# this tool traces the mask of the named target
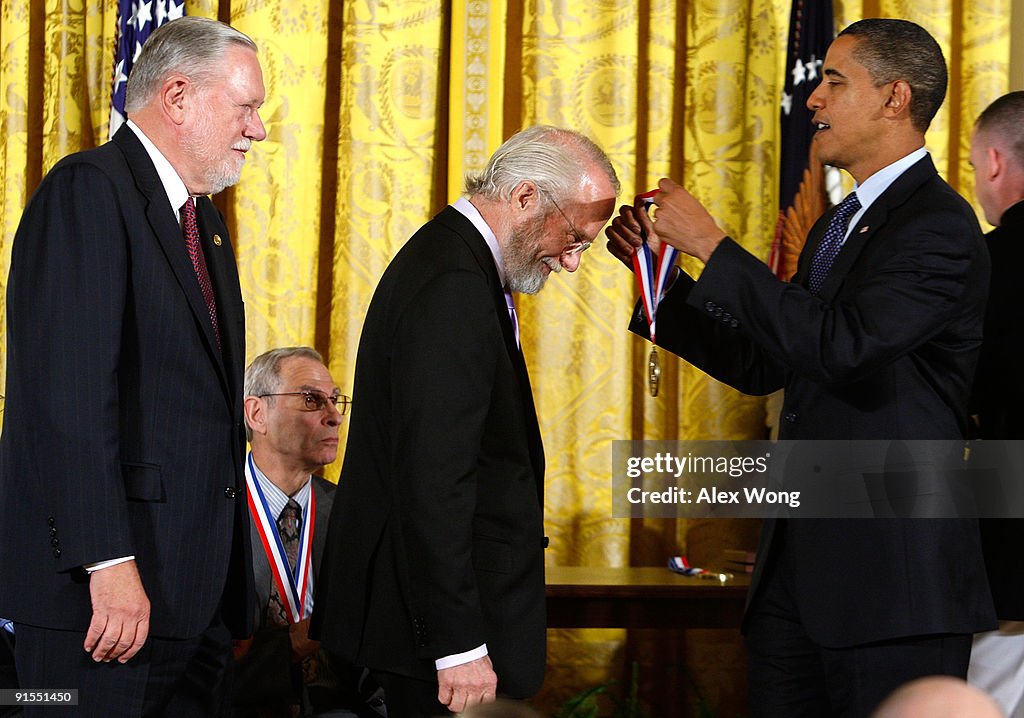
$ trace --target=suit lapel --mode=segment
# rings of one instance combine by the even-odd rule
[[[313,538],[313,552],[312,556],[314,581],[320,574],[320,567],[326,544],[326,538],[329,519],[334,499],[319,484],[318,477],[312,477],[311,488],[315,496],[316,510]]]
[[[506,348],[515,371],[526,419],[526,430],[529,437],[531,460],[537,478],[539,499],[543,507],[543,485],[544,467],[543,448],[528,371],[523,354],[516,342],[514,327],[512,323],[493,257],[484,239],[470,221],[456,209],[448,207],[439,214],[437,219],[454,231],[463,239],[488,279],[492,294],[492,298]]]
[[[233,399],[233,383],[226,374],[223,354],[218,346],[209,317],[209,313],[185,245],[181,228],[175,220],[174,213],[155,168],[144,147],[129,127],[124,126],[115,134],[114,141],[123,153],[139,190],[146,198],[146,217],[153,234],[156,238],[198,325],[203,336],[205,345],[218,372],[227,397]],[[207,238],[203,236],[205,253]],[[214,280],[215,288],[219,284]]]
[[[903,204],[913,192],[937,173],[930,157],[926,155],[902,174],[872,203],[851,229],[822,286],[819,295],[824,301],[831,301],[835,297],[863,249],[886,223],[890,210]],[[834,208],[813,227],[809,236],[801,267],[794,280],[804,285],[811,258],[823,238],[827,220],[836,212]]]
[[[197,203],[197,215],[200,238],[216,299],[221,346],[214,354],[222,361],[232,396],[240,400],[243,380],[245,327],[243,306],[240,294],[236,260],[227,230],[218,211],[208,197],[199,197]],[[214,342],[210,349],[216,348],[216,341],[209,320],[204,324],[208,340]]]
[[[258,622],[262,622],[269,601],[272,579],[270,565],[258,531],[256,527],[256,523],[248,510],[250,533],[250,540],[252,548],[252,558],[253,572],[257,604],[256,608],[258,618]]]

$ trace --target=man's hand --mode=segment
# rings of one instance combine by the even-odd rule
[[[657,208],[654,214],[654,223],[661,241],[706,263],[714,251],[726,236],[725,232],[719,228],[705,208],[688,192],[681,186],[664,177],[659,183],[660,192],[653,198]]]
[[[150,614],[150,603],[144,589],[134,559],[93,572],[89,577],[90,593],[93,613],[84,643],[85,651],[91,653],[94,661],[108,662],[116,659],[122,664],[134,657],[143,645],[148,635]]]
[[[313,655],[319,648],[321,642],[310,639],[308,634],[310,619],[307,618],[297,623],[293,623],[289,625],[289,634],[291,647],[292,661],[298,663],[309,656]]]
[[[497,680],[489,656],[484,656],[473,661],[438,671],[438,699],[441,704],[445,705],[454,713],[458,713],[475,704],[495,701]]]
[[[610,253],[621,261],[632,271],[633,267],[632,260],[634,252],[642,245],[641,227],[646,234],[649,246],[652,252],[658,254],[660,250],[660,241],[649,216],[645,210],[628,205],[624,205],[620,207],[619,216],[615,217],[605,232],[608,239],[607,248]]]
[[[251,648],[253,644],[254,639],[250,637],[246,639],[231,639],[233,657],[235,660],[239,660],[246,655]]]

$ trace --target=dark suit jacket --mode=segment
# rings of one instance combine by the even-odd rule
[[[293,680],[293,664],[291,660],[291,645],[288,626],[267,625],[266,612],[273,581],[270,565],[254,522],[250,517],[250,541],[252,550],[256,597],[254,623],[254,641],[250,649],[236,664],[232,687],[235,705],[264,704],[268,701],[283,702],[301,702],[300,687]],[[336,489],[335,485],[314,475],[311,486],[315,496],[316,516],[314,525],[312,558],[315,593],[322,560],[329,521]]]
[[[1020,277],[1020,269],[1024,264],[1024,200],[1005,210],[999,227],[985,236],[992,261],[992,275],[984,328],[984,337],[971,399],[971,411],[978,416],[978,434],[981,439],[1024,440],[1024,384],[1021,380],[1021,363],[1024,359],[1024,322],[1021,318],[1021,309],[1024,305],[1024,284]],[[998,617],[1005,620],[1024,620],[1024,519],[982,519],[981,528],[986,564]]]
[[[194,637],[208,627],[226,590],[225,620],[236,635],[247,635],[251,588],[242,467],[244,440],[241,409],[244,315],[234,255],[222,218],[207,197],[197,201],[198,224],[217,302],[223,350],[218,347],[182,234],[151,160],[130,128],[125,127],[105,146],[66,157],[47,175],[26,208],[14,241],[7,297],[8,312],[6,409],[0,456],[0,614],[31,625],[85,631],[91,616],[88,582],[79,566],[134,554],[151,606],[151,634],[168,637]]]
[[[765,265],[728,238],[715,251],[697,283],[683,274],[659,306],[657,342],[720,380],[750,394],[766,394],[785,387],[780,434],[781,439],[955,439],[961,437],[966,423],[966,403],[980,343],[990,264],[972,208],[940,178],[928,156],[909,168],[872,204],[852,230],[817,297],[804,289],[812,255],[822,239],[829,216],[821,218],[811,231],[792,283],[779,282]],[[806,631],[821,645],[838,647],[913,635],[974,632],[995,626],[982,564],[976,520],[790,520],[783,526],[765,521],[753,592],[783,528],[793,566],[794,598]],[[631,328],[645,332],[645,324],[638,315]]]
[[[434,659],[470,650],[485,642],[498,677],[498,691],[513,696],[533,695],[543,682],[545,655],[545,625],[542,506],[543,452],[526,368],[516,342],[494,261],[482,237],[465,217],[449,206],[411,238],[385,272],[369,306],[357,356],[351,426],[313,622],[325,645],[359,665],[426,679],[436,678]]]

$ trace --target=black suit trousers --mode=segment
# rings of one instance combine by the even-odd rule
[[[115,661],[97,663],[83,648],[85,633],[36,627],[25,624],[17,624],[15,655],[20,682],[23,687],[40,688],[78,688],[78,707],[64,709],[51,706],[25,707],[25,718],[57,718],[64,715],[86,718],[132,717],[207,718],[223,714],[226,709],[228,693],[225,678],[231,657],[231,634],[218,613],[214,621],[200,636],[188,639],[166,639],[149,637],[139,653],[124,665]]]
[[[438,701],[438,680],[423,680],[384,671],[372,671],[373,675],[384,690],[387,708],[388,718],[436,718],[453,714]]]
[[[971,634],[940,634],[909,637],[843,647],[829,647],[818,644],[807,635],[792,596],[793,563],[783,536],[768,558],[761,582],[748,610],[746,639],[751,718],[867,718],[890,693],[906,682],[929,675],[945,675],[966,678],[972,639]]]

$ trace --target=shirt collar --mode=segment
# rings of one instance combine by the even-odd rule
[[[487,224],[477,208],[471,203],[467,197],[461,197],[452,206],[470,221],[483,237],[491,253],[496,265],[501,286],[505,288],[506,280],[501,249],[495,234]]]
[[[179,213],[181,208],[188,199],[189,194],[185,184],[171,164],[155,145],[130,118],[126,124],[136,135],[142,144],[153,163],[172,209],[180,224],[181,220]]]
[[[880,197],[889,186],[907,170],[927,155],[927,151],[922,147],[874,173],[861,184],[855,187],[854,191],[860,204],[860,208],[850,219],[843,241],[845,242],[858,224],[872,203]]]
[[[890,185],[912,166],[922,159],[928,154],[925,148],[921,147],[900,159],[877,171],[855,188],[856,195],[864,211],[880,196],[888,189]]]
[[[309,496],[311,489],[311,476],[305,483],[299,491],[293,496],[289,497],[267,477],[262,472],[253,460],[251,464],[255,478],[263,492],[272,518],[276,519],[287,504],[290,498],[294,499],[299,505],[302,511],[305,512],[309,502]]]

